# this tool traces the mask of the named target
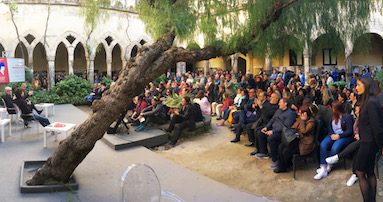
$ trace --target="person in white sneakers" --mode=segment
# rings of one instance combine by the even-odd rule
[[[353,166],[352,170],[353,174],[347,182],[347,186],[352,186],[358,179],[355,168],[356,158],[360,144],[359,137],[359,130],[358,128],[359,120],[360,106],[358,102],[355,107],[355,111],[354,113],[357,117],[355,121],[353,126],[354,136],[355,141],[348,145],[343,151],[336,155],[326,158],[326,162],[331,165],[336,164],[339,160],[340,159],[345,158],[348,154],[352,154],[353,152]]]
[[[329,129],[328,135],[323,139],[320,145],[320,162],[321,168],[317,170],[318,174],[314,176],[314,179],[320,180],[324,177],[326,177],[331,170],[332,165],[327,163],[325,160],[328,156],[327,152],[331,147],[330,156],[337,154],[344,148],[353,141],[353,121],[351,116],[345,112],[343,105],[338,101],[334,101],[332,104],[332,109],[333,113],[330,119],[329,125],[328,129]]]

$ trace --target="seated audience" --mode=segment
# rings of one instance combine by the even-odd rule
[[[154,123],[160,125],[165,124],[166,122],[166,112],[164,106],[158,97],[153,97],[151,101],[151,105],[143,109],[137,119],[137,120],[141,121],[141,124],[134,130],[137,132],[146,130],[146,126],[147,127],[149,123]]]
[[[331,147],[330,156],[337,154],[345,147],[352,142],[353,121],[351,116],[345,112],[342,104],[338,101],[334,101],[332,104],[332,108],[333,114],[330,119],[330,122],[328,127],[329,131],[327,136],[323,139],[320,145],[320,163],[321,167],[317,171],[318,174],[314,176],[314,179],[320,180],[324,177],[326,177],[331,170],[332,165],[327,163],[325,160],[327,157],[327,151]]]
[[[345,158],[348,154],[353,154],[353,162],[352,173],[353,173],[349,180],[346,182],[347,186],[352,186],[358,179],[358,178],[356,174],[356,158],[360,144],[359,129],[358,130],[359,121],[360,107],[358,104],[355,108],[355,114],[357,118],[354,123],[353,127],[354,137],[355,141],[354,141],[348,145],[345,149],[343,149],[340,153],[330,157],[326,158],[327,163],[332,165],[336,164],[339,160]]]
[[[131,125],[133,126],[138,126],[140,122],[139,121],[138,117],[139,117],[141,113],[148,105],[144,99],[144,97],[145,96],[141,95],[137,97],[137,100],[135,109],[132,115],[128,118],[128,122],[133,124]]]
[[[182,133],[183,129],[187,128],[192,129],[196,126],[195,125],[192,106],[190,102],[190,97],[186,96],[182,98],[182,102],[180,107],[179,108],[179,109],[174,110],[174,113],[172,117],[171,116],[171,121],[169,127],[166,131],[170,133],[175,129],[175,124],[177,123],[179,124],[176,128],[174,136],[171,139],[168,144],[168,146],[173,147],[175,146]]]
[[[315,137],[314,139],[315,131],[315,121],[312,116],[311,109],[307,106],[303,105],[299,110],[299,116],[296,120],[296,122],[292,125],[291,130],[295,132],[298,136],[297,138],[290,142],[287,146],[282,143],[279,145],[278,150],[279,155],[278,156],[278,165],[276,169],[273,169],[275,173],[287,172],[288,167],[292,165],[292,158],[294,154],[305,155],[311,153],[314,149],[315,144],[314,143]]]
[[[288,101],[283,97],[279,102],[279,109],[275,113],[272,118],[263,129],[258,132],[256,136],[256,140],[258,147],[259,153],[255,156],[260,159],[265,158],[269,158],[267,147],[267,143],[269,144],[270,152],[272,159],[272,163],[270,166],[271,169],[276,169],[278,162],[278,147],[281,141],[281,135],[283,126],[290,128],[293,124],[296,119],[296,115],[289,107]]]
[[[197,94],[196,99],[195,97],[194,102],[199,104],[202,112],[202,114],[206,114],[210,115],[211,114],[210,105],[209,101],[208,100],[205,96],[203,91],[201,89]]]

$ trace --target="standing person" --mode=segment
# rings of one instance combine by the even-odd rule
[[[282,78],[284,86],[288,86],[287,85],[290,80],[292,76],[290,73],[291,72],[288,72],[286,67],[283,67]]]
[[[371,76],[362,76],[358,78],[356,89],[360,97],[361,109],[359,119],[359,127],[360,145],[356,160],[356,172],[364,201],[376,201],[376,193],[377,181],[374,172],[375,156],[379,148],[382,148],[383,142],[383,119],[380,105],[375,95],[377,87]]]
[[[298,74],[300,81],[302,84],[303,85],[305,85],[305,76],[302,72],[302,70],[299,70],[299,74]]]

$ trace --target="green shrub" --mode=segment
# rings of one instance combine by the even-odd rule
[[[166,84],[165,78],[166,80],[166,76],[167,75],[163,74],[162,75],[158,77],[154,80],[152,82],[157,88],[161,81],[162,82],[165,84]]]
[[[29,67],[25,66],[25,81],[26,81],[30,83],[32,83],[33,79],[33,74]]]
[[[57,93],[57,95],[65,97],[67,96],[72,97],[81,97],[83,98],[91,92],[92,88],[92,87],[86,80],[74,75],[72,76],[67,76],[61,81],[57,83],[53,90]]]
[[[35,103],[49,103],[62,104],[62,102],[60,96],[55,93],[56,92],[52,90],[48,90],[46,91],[34,91],[32,96],[29,97],[29,99]]]
[[[331,89],[332,85],[336,84],[338,86],[342,85],[346,88],[349,89],[350,87],[350,83],[348,83],[344,81],[339,81],[335,82],[330,82],[328,85],[329,89],[330,87]]]
[[[11,83],[12,91],[14,92],[16,88],[20,87],[23,83],[25,83],[27,87],[26,88],[27,93],[28,91],[32,91],[33,89],[33,87],[31,83],[27,82],[14,82],[16,83]]]
[[[102,79],[104,80],[100,83],[105,83],[107,87],[110,87],[111,83],[115,81],[113,80],[108,78],[104,78],[106,79]]]
[[[377,79],[379,80],[380,84],[380,89],[382,89],[383,91],[383,68],[381,71],[376,73]]]

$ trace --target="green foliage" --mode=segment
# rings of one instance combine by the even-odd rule
[[[49,90],[47,91],[34,91],[32,96],[29,97],[30,100],[35,103],[51,103],[60,104],[64,103],[61,100],[60,96],[58,96],[53,90]]]
[[[187,48],[192,49],[200,49],[200,47],[197,43],[193,42],[192,42],[188,44]]]
[[[16,83],[11,83],[10,87],[12,87],[12,91],[14,92],[16,88],[20,87],[23,83],[27,84],[26,85],[26,91],[32,91],[33,89],[33,87],[31,83],[27,82],[15,82]]]
[[[344,81],[339,81],[335,82],[330,82],[328,86],[329,88],[333,87],[331,86],[335,84],[338,86],[342,85],[343,86],[347,88],[348,90],[350,87],[350,83],[348,83]]]
[[[18,12],[18,5],[13,1],[15,0],[12,0],[9,5],[11,11],[14,12]]]
[[[33,74],[29,67],[25,66],[25,80],[28,82],[32,83],[33,79]]]
[[[89,94],[92,88],[92,86],[84,79],[75,75],[71,76],[65,76],[65,77],[62,81],[58,82],[54,88],[55,92],[60,96],[67,96],[72,97],[79,96],[84,97]]]
[[[233,92],[236,93],[239,86],[239,83],[238,82],[234,82]]]
[[[148,0],[142,0],[138,6],[140,13],[140,19],[147,25],[146,28],[147,32],[151,34],[154,39],[157,39],[161,36],[168,30],[174,31],[179,39],[185,39],[191,36],[195,30],[196,26],[196,9],[190,9],[194,7],[194,1],[188,0],[179,0],[175,2],[167,0],[158,0],[154,1]]]
[[[166,80],[166,76],[167,75],[163,74],[162,75],[158,77],[154,80],[151,82],[156,86],[157,86],[161,83],[159,82],[164,82],[162,83],[166,84],[165,78]]]
[[[346,38],[353,42],[367,30],[367,25],[371,12],[380,10],[381,5],[369,0],[321,0],[317,1],[307,0],[299,0],[285,7],[276,19],[267,19],[279,1],[273,0],[262,0],[250,1],[228,0],[223,1],[215,0],[201,0],[197,1],[185,0],[180,0],[173,4],[174,1],[161,0],[157,1],[143,0],[139,6],[140,17],[146,25],[147,31],[156,39],[169,29],[175,31],[177,37],[182,38],[189,37],[193,38],[200,34],[204,35],[204,46],[213,45],[219,50],[224,49],[223,53],[241,52],[246,53],[250,50],[254,50],[254,54],[258,56],[268,55],[274,57],[282,55],[286,49],[291,49],[296,53],[302,53],[305,46],[314,47],[314,51],[331,45],[333,55],[344,51]],[[217,40],[223,42],[216,44]],[[290,2],[286,0],[281,3]],[[271,24],[265,23],[271,21]]]
[[[383,91],[383,68],[380,72],[376,72],[376,74],[377,78],[380,83],[380,89],[382,89]]]
[[[71,103],[75,105],[86,104],[86,100],[83,98],[86,96],[91,92],[92,87],[86,80],[79,77],[75,75],[71,76],[67,76],[61,81],[57,83],[53,90],[61,99],[60,103]]]
[[[173,107],[178,108],[181,104],[183,97],[187,96],[190,97],[190,102],[193,103],[194,101],[194,96],[191,94],[187,94],[183,95],[173,94],[173,95],[166,97],[166,102],[165,100],[164,104],[169,107]]]
[[[105,83],[107,87],[110,87],[111,83],[115,82],[114,81],[114,80],[108,78],[104,78],[102,82],[100,83]]]
[[[88,46],[88,40],[91,34],[100,22],[100,20],[104,20],[104,21],[108,18],[108,14],[101,8],[105,8],[110,6],[111,1],[109,0],[82,0],[81,3],[81,10],[80,15],[84,16],[85,18],[85,26],[87,30],[86,32],[87,32],[88,37],[86,46]],[[86,47],[89,53],[92,53],[88,50],[90,50],[90,48]]]

